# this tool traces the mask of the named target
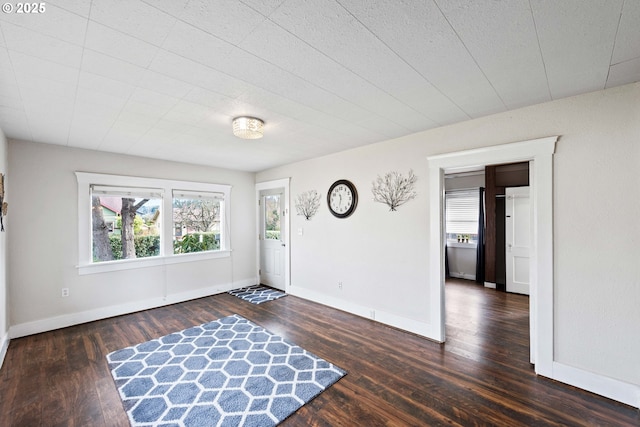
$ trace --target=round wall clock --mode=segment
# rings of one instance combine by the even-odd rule
[[[345,218],[351,215],[356,209],[358,198],[355,186],[350,181],[342,179],[333,183],[329,189],[327,196],[327,201],[330,212],[336,217],[341,218]]]

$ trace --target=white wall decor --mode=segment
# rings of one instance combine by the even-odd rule
[[[309,190],[297,195],[295,204],[297,215],[301,215],[305,217],[306,220],[310,220],[317,212],[319,208],[320,204],[320,197],[316,190]]]
[[[417,180],[413,170],[409,170],[407,178],[402,174],[396,171],[387,172],[382,178],[379,174],[377,178],[373,183],[372,190],[375,202],[384,203],[390,207],[390,211],[396,211],[399,206],[415,198],[417,194],[414,190],[414,185]]]

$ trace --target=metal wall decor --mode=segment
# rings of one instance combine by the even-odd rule
[[[413,170],[409,170],[408,177],[396,171],[392,171],[387,173],[383,176],[378,175],[377,179],[373,182],[372,191],[375,202],[383,203],[388,205],[391,211],[396,211],[398,207],[415,198],[417,194],[414,190],[414,186],[417,178],[413,172]]]
[[[296,198],[295,204],[297,215],[301,215],[305,217],[306,220],[310,220],[317,212],[319,208],[320,204],[320,197],[316,190],[310,190],[299,194]]]

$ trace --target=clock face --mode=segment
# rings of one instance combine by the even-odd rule
[[[355,186],[350,181],[344,180],[337,180],[330,188],[327,197],[327,201],[330,212],[335,216],[339,218],[345,218],[351,215],[354,211],[357,205],[357,192]]]

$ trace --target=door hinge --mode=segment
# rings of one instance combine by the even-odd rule
[[[259,269],[259,275],[261,275],[261,269]]]

